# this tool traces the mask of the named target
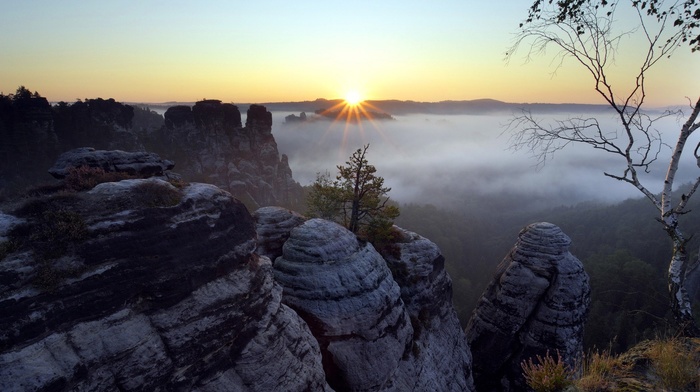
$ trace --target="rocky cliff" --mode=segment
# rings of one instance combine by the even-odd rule
[[[80,149],[64,155],[51,170],[60,178],[73,167],[86,165],[138,177],[157,176],[101,183],[86,191],[55,188],[3,205],[0,214],[0,391],[52,390],[341,391],[480,391],[525,389],[519,367],[523,360],[557,350],[570,365],[580,357],[583,325],[589,300],[588,279],[578,260],[568,252],[570,239],[554,225],[539,222],[524,229],[481,300],[464,336],[453,307],[451,281],[444,268],[444,259],[436,245],[420,235],[395,227],[394,240],[377,249],[334,222],[307,218],[281,207],[259,208],[252,217],[241,201],[214,185],[168,180],[167,171],[173,164],[153,154]],[[261,112],[256,125],[269,123]]]
[[[160,143],[154,146],[154,151],[178,163],[178,171],[185,179],[201,181],[214,184],[229,191],[252,207],[275,205],[299,205],[301,194],[301,186],[293,180],[286,155],[280,157],[275,140],[271,132],[272,126],[272,115],[263,106],[253,105],[248,109],[245,128],[241,126],[241,114],[235,105],[222,103],[217,100],[206,100],[198,102],[191,108],[187,106],[172,107],[165,112],[165,127],[157,132],[155,137]]]
[[[79,148],[91,147],[100,150],[123,150],[131,152],[154,151],[165,159],[174,160],[185,180],[212,183],[231,193],[251,208],[272,205],[299,206],[301,196],[301,186],[293,180],[287,157],[279,154],[271,129],[272,116],[263,106],[251,105],[244,127],[238,107],[215,100],[199,101],[193,106],[176,106],[169,109],[163,117],[152,111],[123,104],[111,99],[88,99],[71,104],[61,103],[51,106],[45,98],[19,89],[17,94],[6,96],[0,95],[0,190],[18,190],[50,180],[45,171],[62,152]]]
[[[255,213],[258,224],[259,247],[275,258],[274,266],[276,279],[284,288],[283,300],[306,321],[320,345],[327,379],[332,388],[341,391],[410,391],[417,390],[464,391],[473,390],[470,352],[452,304],[451,280],[444,269],[444,259],[434,243],[416,234],[397,228],[399,240],[380,254],[371,244],[360,241],[351,232],[332,222],[314,219],[302,223],[294,212],[265,207]]]
[[[210,391],[233,390],[327,390],[319,348],[304,320],[281,302],[282,288],[274,282],[270,260],[254,254],[256,236],[253,221],[245,207],[227,193],[211,185],[191,184],[179,189],[157,178],[100,184],[88,192],[40,197],[15,206],[13,214],[3,215],[5,241],[0,259],[0,391],[50,390],[193,390]]]
[[[583,346],[583,330],[590,299],[590,289],[588,277],[580,261],[569,252],[571,240],[555,225],[548,223],[535,223],[522,230],[514,247],[501,263],[496,274],[480,300],[467,327],[467,338],[473,355],[475,384],[478,391],[518,391],[526,389],[521,369],[521,362],[538,356],[559,355],[572,370],[580,362]]]

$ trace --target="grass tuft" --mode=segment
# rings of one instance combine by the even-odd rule
[[[528,386],[536,392],[552,392],[561,391],[568,386],[572,385],[573,373],[563,361],[557,350],[556,358],[552,356],[547,352],[544,357],[537,355],[534,360],[531,358],[522,362],[521,366],[523,374]]]
[[[698,364],[693,353],[683,342],[678,339],[665,339],[654,341],[649,350],[649,355],[652,364],[652,368],[664,387],[676,390],[686,390],[691,387],[700,388],[700,384],[698,384]]]

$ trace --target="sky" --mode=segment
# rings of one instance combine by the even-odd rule
[[[21,84],[53,101],[108,97],[124,102],[191,102],[206,98],[238,103],[314,100],[318,98],[342,98],[350,91],[357,91],[365,99],[392,99],[422,101],[464,100],[490,98],[510,102],[600,103],[589,80],[578,65],[568,61],[553,75],[555,68],[550,53],[527,63],[521,55],[506,63],[505,54],[512,43],[519,24],[525,17],[531,0],[478,1],[470,0],[420,1],[331,1],[150,1],[0,0],[0,92],[10,94]],[[700,87],[700,56],[683,47],[649,77],[649,104],[660,106],[688,103],[685,97],[696,99]],[[622,52],[617,60],[621,74],[630,67]],[[622,44],[624,50],[635,53],[634,41]]]

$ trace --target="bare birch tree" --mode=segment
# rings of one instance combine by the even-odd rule
[[[615,30],[616,11],[627,4],[602,0],[563,0],[555,3],[536,0],[530,10],[528,18],[521,26],[516,40],[507,57],[524,50],[527,57],[545,54],[546,49],[556,49],[555,59],[560,66],[566,59],[572,59],[584,69],[591,79],[597,93],[614,112],[617,124],[616,128],[607,128],[595,118],[573,118],[546,124],[528,113],[516,116],[511,124],[511,148],[532,150],[541,166],[556,152],[572,144],[583,144],[619,158],[620,166],[616,171],[604,171],[605,176],[630,184],[639,190],[658,210],[657,218],[672,241],[673,249],[668,269],[668,281],[671,309],[683,334],[697,336],[700,331],[694,320],[690,301],[684,285],[689,256],[686,246],[688,239],[679,226],[679,216],[688,212],[687,205],[700,185],[700,175],[694,180],[688,191],[675,200],[672,192],[682,154],[691,135],[699,128],[700,99],[690,107],[690,114],[682,122],[675,145],[663,139],[656,127],[660,119],[669,116],[683,116],[682,112],[667,111],[654,117],[644,107],[647,97],[646,81],[651,69],[660,62],[668,59],[681,44],[688,43],[694,52],[700,44],[695,34],[700,13],[694,1],[676,2],[666,6],[663,0],[621,2],[628,4],[635,13],[638,24],[636,28],[622,32]],[[621,41],[626,37],[640,36],[644,39],[644,48],[638,68],[629,70],[634,73],[630,87],[625,90],[611,82],[611,69]],[[640,173],[649,172],[652,164],[659,163],[660,154],[665,147],[671,148],[672,152],[659,195],[640,179]],[[695,146],[694,153],[700,168],[700,142]]]

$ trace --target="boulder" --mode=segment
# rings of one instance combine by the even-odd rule
[[[164,171],[172,169],[175,164],[171,161],[161,159],[156,153],[142,152],[128,152],[117,150],[110,151],[98,150],[88,147],[84,147],[68,151],[60,155],[55,164],[49,169],[49,173],[54,177],[58,179],[66,178],[71,168],[75,168],[83,166],[94,168],[100,168],[107,172],[123,172],[143,178],[155,176],[163,175]]]
[[[527,389],[522,376],[521,363],[537,356],[560,356],[571,369],[580,361],[582,354],[584,325],[590,300],[589,279],[580,261],[568,251],[572,240],[552,223],[535,223],[522,230],[514,247],[501,263],[493,279],[480,299],[466,329],[467,337],[473,357],[475,386],[478,391],[518,391]]]

